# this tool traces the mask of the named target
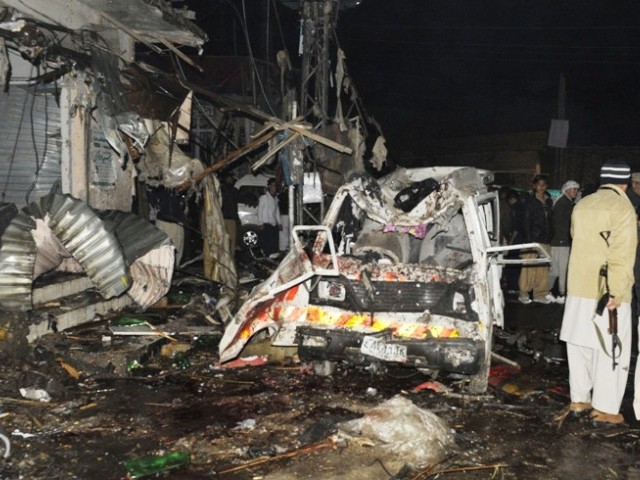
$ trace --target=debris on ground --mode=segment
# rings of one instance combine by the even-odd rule
[[[339,428],[353,434],[357,434],[381,442],[382,448],[397,455],[406,463],[417,468],[421,468],[438,463],[445,458],[454,441],[454,437],[446,422],[430,411],[419,408],[408,399],[402,396],[397,395],[366,412],[362,418],[342,423]]]
[[[556,341],[549,329],[505,329],[506,336],[496,338],[495,351],[521,368],[495,358],[490,371],[489,390],[481,396],[467,393],[455,375],[394,368],[377,371],[337,364],[331,376],[321,377],[293,351],[272,346],[267,339],[250,342],[235,368],[221,368],[217,350],[224,326],[216,316],[217,286],[183,273],[181,285],[172,287],[165,301],[143,312],[134,308],[94,316],[93,321],[62,331],[47,333],[32,341],[17,361],[0,364],[0,477],[9,479],[98,478],[151,478],[162,473],[173,478],[239,480],[261,478],[265,480],[358,480],[365,478],[430,479],[482,479],[497,475],[504,479],[535,480],[542,478],[583,479],[585,468],[598,479],[635,478],[640,469],[635,459],[640,451],[640,425],[634,422],[629,396],[623,405],[627,428],[595,432],[589,423],[567,416],[560,425],[554,419],[568,403],[567,362],[539,354]],[[589,458],[575,457],[574,451],[590,451]],[[348,434],[345,424],[358,426]]]

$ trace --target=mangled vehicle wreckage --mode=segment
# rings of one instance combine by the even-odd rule
[[[335,196],[322,225],[294,227],[292,249],[269,279],[255,289],[226,329],[220,344],[221,362],[235,358],[251,338],[268,333],[274,346],[297,346],[301,360],[313,362],[317,372],[330,372],[337,361],[369,366],[395,365],[421,369],[431,373],[446,372],[461,374],[469,379],[467,390],[478,393],[486,390],[490,362],[493,325],[503,326],[503,297],[500,285],[502,264],[522,261],[503,258],[504,251],[522,248],[537,250],[538,256],[532,263],[549,261],[540,245],[499,246],[498,203],[497,193],[487,190],[492,176],[490,172],[473,168],[437,167],[414,169],[400,169],[379,180],[361,178],[342,186]]]

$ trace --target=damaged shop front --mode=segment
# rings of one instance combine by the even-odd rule
[[[201,275],[219,286],[217,315],[228,321],[239,300],[238,274],[222,219],[220,186],[214,173],[251,154],[256,154],[250,170],[256,170],[278,158],[275,168],[290,168],[289,180],[304,176],[310,148],[322,153],[323,160],[348,159],[354,149],[316,133],[301,117],[286,121],[196,85],[180,75],[172,75],[135,58],[136,45],[158,55],[164,53],[196,70],[200,67],[176,46],[201,47],[207,36],[189,21],[190,11],[171,9],[165,1],[98,1],[48,2],[34,0],[0,2],[0,48],[3,83],[9,92],[0,98],[0,108],[8,112],[0,145],[5,154],[1,159],[2,226],[0,252],[3,259],[3,293],[0,302],[12,341],[1,343],[10,351],[24,335],[30,340],[48,331],[68,328],[130,305],[143,311],[168,293],[176,267],[184,262],[186,210],[196,202],[189,212],[196,226],[202,265]],[[204,165],[181,150],[180,142],[189,131],[194,94],[215,104],[218,112],[252,119],[244,126],[261,124],[246,144],[229,151],[212,165]],[[354,162],[361,167],[364,160],[363,140],[357,119],[342,122],[359,147]],[[84,292],[89,301],[77,310],[66,301]],[[61,306],[65,313],[47,311],[44,306]],[[26,321],[8,312],[29,313]],[[290,212],[294,212],[295,198],[291,195]],[[145,225],[135,225],[135,213]],[[301,216],[302,207],[290,219]],[[125,218],[115,218],[121,213],[131,214]],[[342,85],[336,85],[339,99]]]
[[[47,332],[62,330],[131,305],[143,311],[166,295],[183,251],[184,229],[181,223],[160,220],[149,222],[153,207],[145,203],[147,189],[172,189],[188,182],[205,166],[181,151],[178,141],[189,128],[191,92],[169,76],[134,60],[136,43],[158,54],[165,49],[188,64],[194,63],[175,46],[200,47],[207,36],[189,21],[189,11],[172,9],[166,2],[124,1],[95,2],[83,1],[66,2],[30,0],[0,2],[0,79],[7,92],[0,99],[3,112],[0,169],[1,204],[0,209],[0,308],[3,313],[2,328],[8,340],[1,343],[9,358],[23,350],[25,339],[31,341]],[[208,263],[219,267],[206,270],[212,280],[233,288],[237,282],[232,258],[216,245],[225,243],[217,180],[209,176],[198,187],[182,193],[182,197],[201,195],[207,198],[205,213],[207,242],[202,246]]]

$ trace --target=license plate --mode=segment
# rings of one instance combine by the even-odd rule
[[[406,362],[407,358],[407,347],[403,345],[388,343],[384,340],[373,336],[365,336],[363,339],[360,350],[364,354],[387,361],[402,362]]]

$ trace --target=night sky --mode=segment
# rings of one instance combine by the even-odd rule
[[[569,145],[640,145],[640,8],[636,2],[589,1],[425,0],[363,0],[360,5],[340,12],[337,30],[338,40],[347,57],[347,66],[366,108],[382,126],[390,150],[415,150],[423,140],[467,136],[548,130],[551,119],[557,117],[559,80],[562,74],[566,80],[565,118],[570,120]],[[198,12],[197,23],[209,32],[210,40],[204,52],[218,55],[247,54],[239,19],[245,15],[254,55],[259,58],[272,57],[285,43],[293,60],[297,63],[298,13],[273,0],[189,0],[188,4]]]

